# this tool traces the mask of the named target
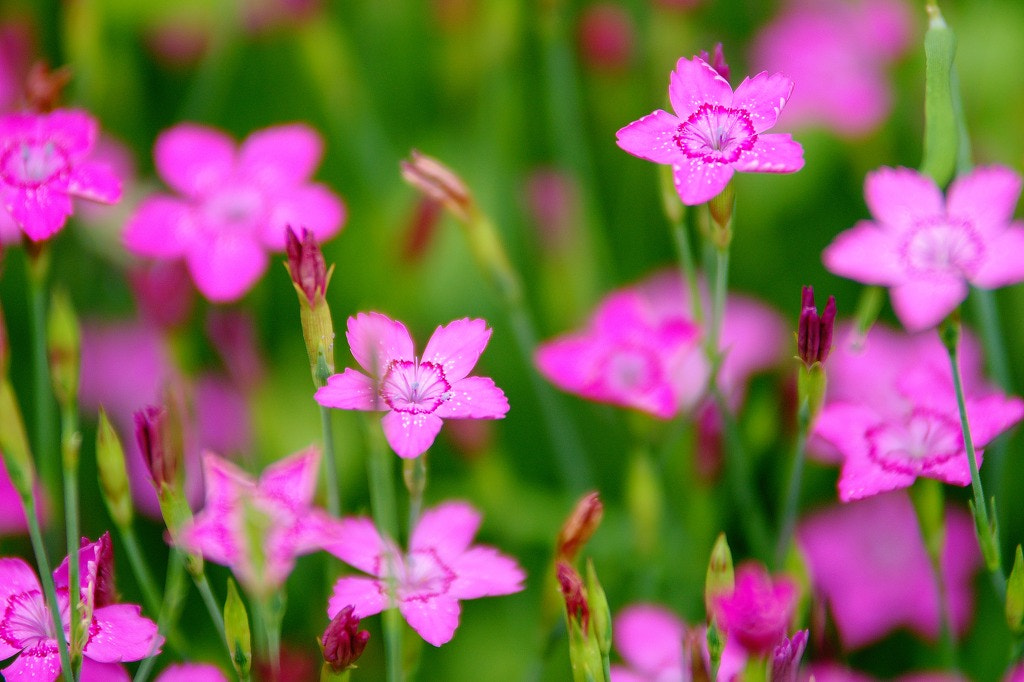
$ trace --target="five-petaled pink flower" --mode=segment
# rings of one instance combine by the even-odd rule
[[[269,263],[268,250],[281,251],[285,249],[285,232],[288,225],[304,225],[322,242],[339,231],[344,217],[343,203],[325,186],[308,182],[322,155],[322,143],[317,133],[305,125],[295,124],[269,128],[252,133],[237,152],[233,141],[223,132],[186,122],[164,132],[157,138],[154,153],[157,170],[166,183],[182,197],[158,194],[143,201],[126,227],[125,242],[130,250],[140,255],[165,259],[184,258],[199,290],[210,300],[220,302],[237,300],[259,279]]]
[[[875,221],[863,221],[838,236],[822,255],[827,269],[863,283],[889,287],[894,311],[907,330],[916,331],[934,326],[966,299],[969,284],[984,288],[997,288],[1024,280],[1024,231],[1022,223],[1011,221],[1021,189],[1021,177],[1004,166],[980,167],[953,182],[945,199],[934,181],[911,168],[882,168],[866,176],[865,198]]]
[[[79,550],[81,565],[81,590],[74,596],[94,605],[86,643],[83,649],[82,680],[126,679],[118,662],[140,660],[158,652],[162,639],[154,622],[142,616],[138,605],[109,603],[112,588],[109,584],[110,575],[101,564],[111,558],[98,556],[109,549],[109,537],[105,542],[88,543]],[[0,659],[18,657],[2,671],[8,682],[54,682],[62,672],[53,620],[36,573],[20,558],[1,558],[0,564]],[[70,630],[69,586],[66,562],[53,574],[66,639]]]
[[[460,612],[459,600],[511,594],[522,590],[525,575],[514,560],[487,546],[470,546],[481,521],[480,514],[466,503],[448,502],[423,513],[410,536],[408,553],[403,553],[392,539],[381,537],[370,518],[346,518],[339,525],[333,542],[324,548],[349,564],[375,577],[342,577],[336,582],[328,607],[328,616],[332,618],[348,605],[354,606],[353,614],[361,618],[381,612],[389,607],[389,584],[394,583],[394,600],[406,621],[427,642],[439,646],[449,641],[458,625]]]
[[[801,169],[804,164],[802,147],[787,134],[767,134],[763,132],[773,127],[793,88],[792,80],[780,74],[767,75],[767,71],[746,79],[733,91],[728,81],[702,59],[696,57],[690,60],[680,58],[670,79],[669,96],[675,115],[658,110],[620,129],[617,134],[618,145],[631,154],[657,163],[672,164],[676,189],[684,204],[694,205],[709,201],[724,189],[736,171],[753,172],[790,173]]]
[[[206,504],[191,524],[182,529],[178,540],[184,548],[201,553],[208,560],[230,567],[239,581],[252,596],[267,596],[279,589],[293,569],[296,556],[320,549],[337,521],[310,505],[315,491],[320,453],[313,447],[276,462],[264,471],[258,482],[232,464],[210,453],[204,455],[204,473],[206,488]]]
[[[348,319],[346,337],[354,358],[369,376],[349,368],[330,377],[327,385],[316,392],[315,399],[323,406],[345,409],[390,411],[382,419],[385,437],[394,451],[402,458],[415,458],[430,448],[442,425],[442,419],[496,419],[504,417],[510,407],[505,395],[490,378],[468,375],[488,343],[491,333],[484,320],[463,318],[437,328],[427,344],[422,357],[417,357],[410,334],[404,325],[379,313],[360,314]]]
[[[72,196],[112,204],[121,198],[121,182],[106,164],[87,160],[96,142],[98,131],[97,122],[86,112],[78,110],[56,110],[45,114],[13,113],[0,117],[0,199],[5,210],[31,241],[43,241],[59,231],[73,211]]]

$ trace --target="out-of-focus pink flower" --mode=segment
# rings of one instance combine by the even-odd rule
[[[863,356],[842,347],[830,358],[830,394],[813,427],[812,448],[817,451],[824,440],[826,455],[840,454],[842,467],[838,486],[840,499],[847,502],[886,491],[909,487],[919,475],[962,486],[970,484],[970,474],[949,363],[939,341],[901,337],[876,326],[867,337]],[[984,454],[981,448],[1024,416],[1024,400],[1007,396],[981,382],[977,356],[965,346],[963,369],[968,416],[980,466]]]
[[[28,533],[28,525],[19,495],[13,484],[1,458],[0,460],[0,536],[19,535]],[[44,527],[47,521],[42,488],[37,484],[34,492],[40,525]]]
[[[908,6],[900,0],[796,0],[789,3],[781,15],[763,29],[754,44],[752,61],[758,67],[786,72],[799,84],[799,96],[787,104],[787,120],[794,126],[818,125],[825,126],[844,136],[864,136],[881,124],[891,108],[892,90],[885,74],[890,62],[905,52],[910,45],[913,22]]]
[[[611,670],[611,682],[688,682],[691,678],[691,665],[683,645],[687,632],[696,631],[700,640],[706,670],[710,668],[710,659],[706,645],[706,635],[703,627],[690,628],[670,611],[659,605],[647,604],[637,604],[626,607],[616,615],[612,629],[615,647],[627,666],[612,665]],[[730,681],[744,669],[747,654],[733,642],[727,641],[724,649],[717,680]]]
[[[184,663],[169,666],[156,678],[155,682],[228,682],[228,677],[216,666],[208,664]]]
[[[343,202],[325,186],[308,182],[322,156],[322,143],[318,133],[301,123],[274,127],[251,133],[238,150],[226,133],[186,122],[162,133],[157,140],[154,153],[157,170],[166,183],[181,196],[158,194],[144,200],[128,223],[124,237],[127,247],[136,254],[163,259],[184,259],[200,292],[212,301],[223,302],[239,299],[261,277],[269,262],[267,251],[282,251],[285,247],[285,231],[288,225],[302,225],[310,229],[321,242],[339,232],[344,216]]]
[[[678,273],[666,271],[657,274],[632,287],[613,292],[598,306],[587,329],[542,343],[535,356],[535,361],[542,374],[560,388],[593,400],[639,409],[667,420],[682,410],[692,410],[704,394],[710,373],[701,345],[702,332],[689,317],[689,297]],[[731,403],[738,403],[742,396],[744,382],[751,372],[767,367],[780,356],[785,338],[785,325],[777,315],[762,305],[742,296],[730,296],[726,304],[721,339],[724,360],[719,373],[720,386]]]
[[[66,567],[55,571],[54,580],[66,638],[70,629],[69,600],[81,598],[95,604],[88,630],[88,638],[83,649],[83,679],[101,680],[128,680],[118,662],[140,660],[158,651],[163,640],[154,622],[142,616],[139,606],[128,604],[108,604],[100,606],[94,595],[98,578],[95,562],[88,563],[89,556],[96,551],[94,542],[81,550],[84,559],[81,590],[69,590]],[[0,658],[18,657],[2,671],[5,679],[14,682],[55,681],[60,674],[61,664],[51,616],[36,574],[23,560],[16,558],[2,558],[0,565]]]
[[[137,170],[135,160],[131,149],[121,141],[102,133],[98,136],[91,158],[95,162],[105,164],[121,182],[122,198],[131,197],[137,187]],[[118,223],[118,230],[128,216],[126,201],[121,201],[115,206],[89,201],[78,201],[75,206],[77,215],[89,226],[106,226],[114,222]]]
[[[206,503],[192,523],[181,530],[179,540],[185,549],[201,553],[208,560],[230,567],[239,581],[251,595],[259,597],[271,594],[281,587],[294,567],[296,557],[320,549],[329,536],[333,521],[322,511],[312,506],[320,455],[317,449],[311,448],[283,459],[268,467],[257,481],[231,463],[207,451],[203,459],[206,490]]]
[[[28,71],[33,51],[30,29],[27,23],[15,21],[0,25],[0,112],[6,112],[14,109],[22,97],[23,83]]]
[[[343,520],[327,550],[352,566],[375,577],[342,577],[336,582],[328,608],[328,616],[333,617],[348,605],[354,605],[354,614],[362,618],[381,612],[388,607],[389,580],[395,583],[395,600],[402,615],[413,629],[429,643],[439,647],[451,639],[459,623],[460,600],[511,594],[522,590],[525,575],[515,561],[490,547],[470,545],[481,521],[480,514],[466,503],[448,502],[423,513],[409,539],[409,552],[403,553],[391,538],[382,538],[370,518],[348,518]]]
[[[579,217],[579,190],[573,176],[553,168],[543,168],[533,171],[527,179],[525,189],[527,207],[538,228],[538,232],[542,246],[549,250],[560,251],[572,243],[571,237]]]
[[[379,313],[360,314],[348,319],[346,336],[353,356],[369,376],[349,368],[330,377],[327,385],[316,392],[315,399],[322,405],[335,408],[377,411],[388,410],[382,421],[385,436],[390,446],[402,458],[413,458],[425,452],[432,444],[442,425],[442,419],[502,419],[510,407],[505,396],[489,377],[468,376],[488,343],[491,333],[484,320],[464,318],[436,328],[421,357],[416,355],[412,339],[405,325]]]
[[[630,14],[620,5],[609,2],[600,2],[585,7],[581,13],[577,36],[582,63],[596,70],[621,71],[627,68],[632,55],[635,39],[635,28]]]
[[[783,640],[792,618],[798,596],[796,585],[789,578],[782,576],[772,578],[760,564],[747,563],[739,566],[735,574],[735,587],[731,595],[717,597],[713,604],[714,615],[720,626],[746,650],[755,653],[769,653]]]
[[[695,205],[709,201],[724,189],[736,171],[749,172],[791,173],[800,170],[804,164],[802,147],[787,134],[768,134],[764,132],[774,126],[793,89],[793,81],[779,73],[768,75],[767,71],[746,79],[733,91],[728,81],[704,60],[697,57],[690,60],[680,58],[670,80],[668,96],[676,115],[658,110],[620,129],[617,134],[617,144],[630,154],[658,163],[672,165],[676,189],[684,204]]]
[[[107,164],[89,160],[98,132],[97,122],[87,113],[80,110],[56,110],[46,114],[14,113],[0,116],[0,196],[4,209],[32,242],[45,240],[61,229],[72,212],[72,196],[107,203],[115,203],[121,196],[121,183]]]
[[[250,388],[260,383],[264,373],[264,363],[259,350],[254,322],[251,316],[243,312],[235,310],[214,310],[208,316],[206,328],[207,334],[228,372],[233,384],[245,388]]]
[[[1013,220],[1014,209],[1021,191],[1021,176],[1004,166],[980,167],[954,181],[945,198],[933,180],[910,168],[882,168],[866,176],[865,196],[874,221],[862,221],[839,235],[823,252],[823,261],[831,272],[865,283],[890,287],[890,295],[895,314],[910,332],[934,327],[966,298],[969,284],[988,289],[1024,281],[1024,259],[1017,257],[1024,249],[1024,224]]]
[[[868,675],[845,667],[837,663],[816,662],[806,667],[800,678],[802,682],[809,682],[813,680],[817,682],[874,682],[874,678]],[[941,672],[919,672],[893,678],[893,682],[966,682],[966,678],[957,674]]]
[[[904,492],[893,492],[814,513],[800,523],[796,536],[807,560],[813,586],[819,597],[829,605],[843,646],[848,649],[856,649],[880,639],[897,628],[906,627],[933,640],[938,638],[941,624],[937,586],[920,532],[915,510]],[[974,536],[972,520],[963,510],[947,505],[945,541],[942,562],[953,627],[961,635],[968,628],[973,610],[972,576],[981,565],[981,557]]]
[[[163,329],[174,328],[186,322],[193,307],[195,290],[187,269],[181,261],[154,261],[134,266],[128,270],[127,276],[142,317]]]

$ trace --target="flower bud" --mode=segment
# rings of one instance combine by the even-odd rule
[[[567,614],[570,624],[574,623],[584,632],[589,631],[590,611],[584,586],[581,576],[571,564],[563,560],[558,560],[556,567],[556,574],[563,597],[565,601]]]
[[[1024,634],[1024,556],[1021,545],[1017,545],[1014,562],[1007,584],[1007,588],[1005,608],[1006,621],[1011,631],[1019,637]]]
[[[288,259],[288,271],[297,289],[304,293],[310,305],[313,305],[318,296],[322,298],[325,294],[327,283],[327,269],[325,261],[315,236],[312,231],[307,228],[302,228],[301,240],[290,226],[286,231],[286,251]]]
[[[708,666],[708,662],[705,658],[704,653],[707,648],[707,634],[699,628],[693,628],[685,631],[683,639],[684,664],[688,664],[692,682],[711,682],[711,673]],[[718,652],[718,661],[721,657],[721,652]]]
[[[731,595],[734,589],[735,580],[732,556],[725,533],[720,533],[712,550],[706,574],[705,597],[706,612],[710,621],[715,610],[714,606],[717,599],[721,597]]]
[[[233,666],[241,679],[248,679],[252,661],[251,636],[249,622],[245,605],[240,596],[234,581],[229,577],[227,583],[227,595],[223,613],[227,645]]]
[[[136,440],[154,486],[159,493],[165,486],[174,487],[177,480],[180,460],[168,442],[167,421],[167,408],[150,405],[134,413]]]
[[[60,289],[52,294],[47,327],[47,347],[52,385],[58,403],[66,409],[77,401],[80,367],[80,328],[68,295]]]
[[[0,377],[0,454],[13,484],[23,502],[34,500],[32,487],[35,476],[35,470],[30,448],[19,405],[12,386],[6,377]]]
[[[591,622],[593,626],[593,632],[602,656],[606,657],[610,655],[612,643],[612,621],[606,595],[598,579],[592,560],[588,559],[586,569],[586,591],[591,614]]]
[[[475,207],[471,193],[463,181],[452,171],[437,160],[413,150],[409,161],[403,160],[400,165],[402,178],[425,195],[443,204],[462,221],[468,221]]]
[[[768,682],[797,682],[800,661],[806,647],[809,631],[801,630],[790,638],[786,638],[774,648],[771,664],[768,675]]]
[[[72,74],[70,66],[63,66],[56,69],[50,69],[47,63],[40,61],[33,64],[26,79],[25,88],[25,97],[30,109],[35,112],[49,112],[56,108],[62,95],[63,90],[71,80]]]
[[[603,516],[603,506],[596,491],[587,494],[581,498],[564,524],[558,536],[557,543],[556,557],[561,560],[569,562],[574,561],[579,551],[594,533],[599,525]]]
[[[714,68],[716,72],[726,80],[730,80],[730,69],[725,59],[722,45],[719,41],[715,46],[711,55],[706,51],[701,51],[698,57]]]
[[[798,355],[808,369],[815,363],[824,363],[832,348],[833,329],[836,312],[835,300],[833,296],[829,297],[824,310],[819,318],[814,299],[813,287],[805,286],[802,290],[802,305],[798,327]]]
[[[335,616],[327,627],[319,643],[326,665],[336,672],[342,671],[352,667],[362,654],[370,637],[369,631],[358,629],[360,618],[353,615],[354,606],[348,605]]]
[[[330,309],[325,300],[326,290],[333,272],[333,265],[328,269],[313,233],[304,227],[301,241],[289,227],[287,235],[288,270],[299,298],[301,324],[313,381],[317,387],[325,386],[328,376],[334,373],[334,330]],[[324,368],[320,366],[322,356]]]
[[[116,525],[120,528],[127,528],[133,522],[133,508],[123,449],[120,439],[109,420],[105,411],[101,407],[97,432],[96,451],[98,474],[101,492],[110,515]]]

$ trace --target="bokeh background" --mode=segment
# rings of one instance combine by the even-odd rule
[[[139,317],[125,274],[132,262],[119,240],[131,203],[161,185],[153,174],[152,145],[157,133],[183,120],[220,127],[240,140],[255,129],[300,120],[322,132],[326,153],[316,177],[343,197],[349,211],[344,231],[322,248],[336,266],[328,297],[340,333],[348,315],[374,309],[406,322],[421,345],[435,326],[463,316],[486,317],[495,333],[476,371],[494,378],[513,406],[505,421],[444,431],[431,452],[428,504],[452,497],[469,500],[486,515],[480,538],[519,558],[529,575],[525,593],[463,603],[462,623],[453,641],[439,650],[424,644],[419,679],[565,680],[569,674],[565,641],[544,628],[552,587],[549,563],[557,529],[580,493],[596,487],[608,506],[604,524],[588,546],[614,611],[637,600],[663,602],[693,624],[703,620],[703,575],[714,535],[727,530],[737,559],[748,551],[725,485],[694,475],[695,429],[684,419],[667,425],[571,396],[559,396],[565,426],[582,438],[588,469],[565,477],[542,426],[544,417],[504,308],[474,261],[457,223],[426,203],[400,179],[399,163],[413,148],[441,159],[461,175],[496,226],[522,279],[532,316],[542,339],[578,327],[602,295],[675,262],[671,236],[661,206],[658,169],[617,149],[615,130],[666,103],[667,78],[676,61],[722,42],[735,85],[747,74],[799,64],[793,96],[776,129],[792,132],[805,147],[806,168],[791,176],[739,175],[730,286],[773,305],[795,328],[801,284],[837,297],[841,317],[853,314],[861,287],[825,272],[819,254],[838,232],[867,216],[861,190],[865,173],[882,165],[919,165],[923,130],[924,2],[859,0],[799,4],[748,0],[586,2],[565,0],[147,0],[5,0],[0,8],[1,77],[16,83],[36,58],[73,68],[66,103],[90,110],[133,165],[123,206],[70,224],[53,244],[52,280],[66,287],[86,324],[103,325]],[[250,316],[262,369],[244,392],[249,431],[247,451],[231,453],[252,470],[321,438],[294,294],[284,267],[273,265],[257,287],[229,310]],[[975,161],[1022,167],[1021,112],[1024,108],[1024,4],[1010,0],[941,3],[958,39],[957,65]],[[764,505],[777,509],[791,446],[794,362],[784,355],[775,371],[755,378],[740,418]],[[298,659],[317,660],[315,638],[326,624],[325,592],[341,566],[322,555],[304,558],[290,581],[284,640]],[[4,250],[0,291],[11,339],[15,385],[26,405],[30,387],[24,256],[15,246]],[[972,679],[996,679],[1008,640],[997,601],[979,575],[977,616],[963,648],[962,663]],[[854,87],[854,73],[879,83],[891,99],[873,122],[852,124],[797,115],[800,98],[816,102]],[[899,633],[858,652],[838,652],[855,666],[884,677],[927,666],[935,650],[913,635]],[[368,513],[364,441],[356,416],[334,415],[345,510]],[[197,299],[172,345],[175,362],[189,376],[225,370],[205,328],[214,306]],[[1024,476],[1017,439],[1010,444],[1004,488],[997,491],[1006,552],[1024,535],[1019,489]],[[1019,286],[997,293],[1016,388],[1022,386],[1024,289]],[[796,33],[767,49],[786,17],[810,6],[848,18],[818,42]],[[111,526],[93,480],[91,417],[85,427],[83,530],[92,538]],[[193,592],[184,619],[197,657],[222,663],[219,645]],[[811,465],[802,504],[807,509],[835,502],[835,470]],[[629,465],[640,432],[656,452],[656,486],[639,484]],[[383,658],[378,618],[369,618],[373,638],[354,679],[381,679]],[[166,550],[158,523],[142,522],[150,555],[161,570]],[[126,600],[139,597],[124,561],[119,584]],[[27,541],[3,539],[3,552],[28,555]],[[226,571],[212,566],[212,583],[222,596]],[[339,368],[353,363],[343,343],[335,351]],[[958,489],[947,494],[957,504],[967,499]],[[886,303],[881,319],[895,321]]]

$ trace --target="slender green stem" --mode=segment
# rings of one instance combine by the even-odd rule
[[[227,642],[223,615],[213,594],[204,571],[193,576],[194,582],[203,600],[220,637],[221,641]]]
[[[686,230],[685,225],[682,220],[672,220],[672,232],[677,251],[679,269],[687,288],[690,301],[690,310],[693,321],[698,325],[703,325],[703,311],[692,250]]]
[[[69,404],[62,411],[62,443],[63,481],[69,577],[69,613],[71,638],[70,649],[72,669],[76,679],[80,677],[82,639],[85,634],[80,632],[79,618],[80,584],[78,491],[78,467],[80,443],[77,408],[75,404]]]
[[[143,600],[149,613],[154,614],[160,614],[163,597],[160,594],[146,562],[142,555],[134,529],[131,525],[119,527],[121,542],[127,553],[130,566],[142,593]]]
[[[403,461],[403,472],[406,486],[410,495],[408,536],[411,537],[417,524],[422,511],[424,495],[427,482],[427,465],[426,460],[428,453],[424,453],[418,457]]]
[[[39,526],[35,501],[30,493],[22,498],[22,503],[29,528],[29,533],[38,568],[40,573],[40,578],[47,604],[55,630],[62,670],[62,674],[65,682],[74,682],[68,644],[65,634],[51,570],[46,555],[41,531]]]
[[[167,573],[165,589],[165,597],[156,612],[158,616],[157,622],[158,630],[170,639],[185,595],[184,564],[181,553],[177,551],[171,551],[168,560],[169,564]],[[142,662],[132,682],[146,682],[158,658],[155,654],[156,642],[147,657]]]
[[[334,445],[333,430],[330,408],[320,405],[320,411],[324,445],[324,461],[326,480],[327,507],[330,514],[337,517],[341,514],[338,471]]]
[[[276,680],[280,679],[280,671],[281,629],[285,603],[283,591],[277,591],[267,598],[256,600],[258,610],[263,627],[266,641],[268,658],[273,672],[272,679]]]
[[[775,558],[775,568],[780,568],[784,563],[792,542],[800,493],[804,463],[806,458],[806,444],[810,421],[810,405],[808,400],[804,399],[799,408],[797,418],[797,432],[792,464],[783,508],[781,512],[781,522]]]
[[[28,279],[30,322],[32,334],[32,364],[34,392],[34,440],[33,447],[41,478],[51,503],[57,508],[51,511],[56,515],[61,515],[60,457],[58,453],[58,445],[55,439],[57,419],[56,404],[52,392],[48,359],[46,326],[47,316],[47,302],[46,281],[49,255],[45,252],[28,257]]]
[[[993,290],[973,288],[970,298],[974,307],[975,316],[980,326],[981,337],[990,374],[1004,391],[1010,391],[1012,387],[1012,379],[1000,318]],[[988,446],[985,451],[986,469],[983,480],[995,494],[1000,494],[1008,449],[1009,438],[1004,435]]]
[[[715,247],[715,278],[712,293],[712,304],[708,331],[707,329],[709,351],[713,356],[712,379],[717,381],[717,371],[721,363],[720,337],[723,322],[728,283],[728,276],[730,252],[728,247]]]

